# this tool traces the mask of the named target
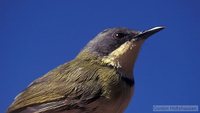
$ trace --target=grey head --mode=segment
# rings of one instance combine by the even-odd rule
[[[145,40],[146,39],[153,34],[165,28],[163,27],[154,27],[154,28],[147,30],[143,31],[143,32],[135,30],[133,30],[126,28],[112,28],[106,29],[98,34],[97,36],[86,45],[82,51],[83,52],[88,52],[92,55],[102,56],[106,56],[107,55],[115,50],[123,44],[128,41],[131,41],[136,42],[141,40]]]
[[[95,57],[99,58],[105,63],[113,66],[118,68],[119,67],[125,68],[129,67],[132,69],[134,63],[140,48],[142,44],[148,37],[161,30],[165,28],[163,27],[155,27],[153,28],[148,30],[142,31],[133,30],[126,28],[113,28],[107,29],[101,32],[93,39],[87,44],[77,57],[78,58],[83,58],[81,59]]]
[[[87,51],[98,56],[105,56],[107,55],[116,49],[121,45],[127,41],[129,41],[135,37],[136,35],[140,33],[141,32],[131,30],[126,28],[109,28],[111,29],[107,29],[98,34],[95,38],[88,43],[84,49],[84,51]]]

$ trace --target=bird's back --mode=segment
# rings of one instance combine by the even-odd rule
[[[103,113],[101,112],[110,113],[121,113],[117,111],[123,111],[127,105],[131,95],[132,85],[131,87],[127,80],[123,79],[121,74],[118,70],[114,68],[100,63],[100,62],[89,60],[83,60],[77,59],[65,64],[64,64],[49,72],[42,77],[36,80],[23,92],[17,96],[14,102],[9,108],[7,113]]]

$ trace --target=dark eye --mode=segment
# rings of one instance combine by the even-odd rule
[[[124,33],[115,33],[114,36],[115,38],[119,39],[124,37],[128,34]]]

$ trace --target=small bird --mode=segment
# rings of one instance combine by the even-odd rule
[[[148,37],[161,30],[165,27],[155,27],[153,28],[142,32],[133,30],[126,28],[110,28],[105,30],[101,32],[85,46],[81,52],[73,60],[63,64],[52,70],[48,72],[48,73],[32,82],[23,92],[16,96],[14,102],[8,107],[7,113],[123,113],[129,102],[133,94],[134,85],[133,68],[141,46]]]

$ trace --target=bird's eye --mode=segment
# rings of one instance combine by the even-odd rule
[[[115,38],[120,39],[126,36],[128,34],[124,33],[115,33],[114,36]]]

